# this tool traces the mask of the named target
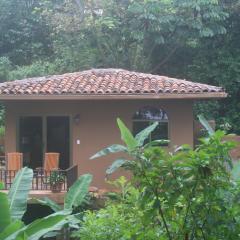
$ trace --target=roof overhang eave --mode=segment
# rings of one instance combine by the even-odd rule
[[[12,94],[5,95],[1,95],[0,93],[0,101],[21,100],[111,100],[109,99],[116,100],[127,99],[131,100],[138,99],[193,99],[197,100],[204,99],[217,99],[226,98],[228,94],[225,92],[211,92],[209,93],[189,93],[175,94],[171,93],[149,94],[91,94],[67,95],[69,94],[49,95],[45,94],[41,95],[10,95]]]

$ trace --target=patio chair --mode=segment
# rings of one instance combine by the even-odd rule
[[[12,153],[7,153],[7,162],[6,171],[7,169],[5,176],[5,185],[10,187],[15,176],[18,170],[19,171],[23,166],[23,154],[19,152],[10,152]]]
[[[60,155],[61,154],[52,152],[50,153],[45,153],[44,167],[44,171],[47,172],[49,172],[55,169],[58,169],[59,167],[59,159]]]
[[[21,169],[23,165],[23,154],[19,152],[13,152],[11,153],[7,153],[7,170],[10,171],[17,171]]]
[[[51,171],[59,169],[59,161],[60,153],[50,152],[49,153],[45,153],[44,162],[44,166],[36,169],[37,171],[34,176],[34,178],[36,178],[34,185],[36,185],[37,189],[39,188],[38,184],[42,185],[41,186],[41,188],[48,189],[48,179],[50,175]],[[39,180],[40,177],[40,182]]]

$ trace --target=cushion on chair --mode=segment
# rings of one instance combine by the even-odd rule
[[[23,165],[23,160],[22,162],[23,156],[23,154],[18,152],[14,152],[12,153],[8,153],[7,156],[7,170],[16,171],[20,170],[21,169]]]
[[[55,169],[58,169],[59,167],[59,158],[60,154],[58,153],[45,153],[44,169],[46,171],[51,171]]]

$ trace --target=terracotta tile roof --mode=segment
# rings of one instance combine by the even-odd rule
[[[46,95],[76,95],[74,96],[83,95],[147,95],[182,94],[190,94],[225,93],[223,88],[219,87],[187,81],[169,77],[135,72],[119,69],[94,69],[85,71],[72,73],[68,73],[61,75],[54,75],[50,76],[11,81],[12,82],[5,82],[0,84],[0,97],[9,95],[14,96],[24,96],[29,95],[33,96]]]

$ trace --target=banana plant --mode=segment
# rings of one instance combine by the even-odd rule
[[[81,205],[83,202],[85,198],[88,193],[90,184],[92,180],[92,175],[88,174],[84,174],[72,185],[66,195],[64,202],[64,210],[67,211],[72,211],[73,208]]]
[[[67,219],[63,219],[58,225],[61,227],[65,224],[69,224],[69,227],[78,228],[79,226],[78,214],[74,214],[70,215],[72,212],[74,208],[79,206],[84,202],[85,198],[88,193],[89,187],[92,180],[92,175],[88,174],[83,174],[85,175],[80,176],[78,180],[71,186],[65,197],[64,201],[64,205],[63,210],[60,205],[50,199],[46,197],[43,199],[33,199],[38,203],[49,207],[56,213],[52,214],[60,215],[61,216],[63,214],[67,215]],[[46,231],[45,234],[47,236],[55,237],[57,235],[57,231],[61,229],[56,229],[51,231],[50,235],[49,235],[49,231]]]
[[[214,130],[210,125],[203,115],[199,114],[201,115],[198,115],[199,122],[200,122],[203,127],[207,130],[209,136],[212,136],[213,135],[215,131]]]
[[[83,174],[85,175],[80,176],[78,180],[71,186],[69,190],[66,194],[64,201],[64,206],[63,208],[55,202],[50,199],[46,197],[43,199],[32,199],[42,205],[44,205],[50,207],[55,213],[64,211],[65,212],[71,212],[74,208],[75,207],[79,206],[84,202],[85,198],[88,193],[89,187],[92,180],[92,175],[88,174]]]
[[[27,202],[28,194],[30,190],[33,176],[33,171],[30,169],[25,167],[19,171],[14,179],[12,186],[8,193],[0,192],[0,231],[1,229],[0,239],[3,239],[1,238],[2,232],[3,234],[6,228],[8,233],[12,230],[16,231],[15,230],[22,225],[21,221],[22,217],[26,210],[27,206]],[[3,188],[3,184],[1,184],[1,189]]]
[[[48,235],[51,233],[55,234],[65,226],[70,224],[74,224],[78,223],[78,219],[72,213],[73,207],[81,203],[85,197],[88,191],[89,185],[92,179],[92,176],[88,174],[81,176],[70,189],[64,203],[64,209],[62,210],[59,205],[49,199],[44,201],[39,200],[40,204],[42,201],[46,205],[50,206],[55,212],[49,216],[36,220],[26,226],[21,220],[23,215],[26,210],[28,195],[31,185],[33,175],[31,169],[27,168],[24,168],[18,172],[15,178],[11,189],[10,189],[8,194],[0,191],[0,240],[36,240]],[[2,184],[0,184],[0,189],[2,188]]]
[[[138,153],[142,149],[148,146],[151,146],[168,143],[170,141],[166,140],[158,140],[152,141],[149,143],[145,144],[145,141],[149,136],[156,128],[158,126],[158,122],[154,122],[153,124],[146,128],[141,131],[134,137],[130,130],[128,129],[121,119],[117,118],[117,124],[121,134],[121,139],[125,144],[126,145],[115,144],[107,147],[101,150],[92,156],[90,159],[93,159],[101,157],[109,154],[110,153],[117,153],[122,152],[130,154],[128,155],[133,155]],[[124,158],[117,158],[112,164],[106,171],[106,174],[109,175],[116,171],[118,168],[133,164],[133,162]]]
[[[214,130],[210,125],[203,115],[198,115],[198,118],[203,127],[205,128],[209,136],[208,137],[204,139],[207,141],[211,138],[208,138],[210,137],[215,138],[216,136],[220,135],[224,136],[226,134],[225,132],[221,130],[217,130],[216,133]],[[237,178],[240,179],[236,176],[240,176],[240,165],[239,163],[235,163],[233,166],[233,161],[228,151],[228,154],[223,155],[225,156],[224,159],[230,169],[232,178],[236,180]],[[237,142],[232,141],[228,141],[228,144],[232,146],[231,147],[232,149],[238,145]],[[230,136],[235,134],[228,134],[230,135],[226,135],[226,136]]]
[[[18,172],[8,193],[8,195],[9,207],[12,220],[21,220],[23,215],[25,212],[27,208],[27,201],[29,192],[31,188],[33,176],[33,170],[26,167],[25,166],[22,170],[18,171]]]

